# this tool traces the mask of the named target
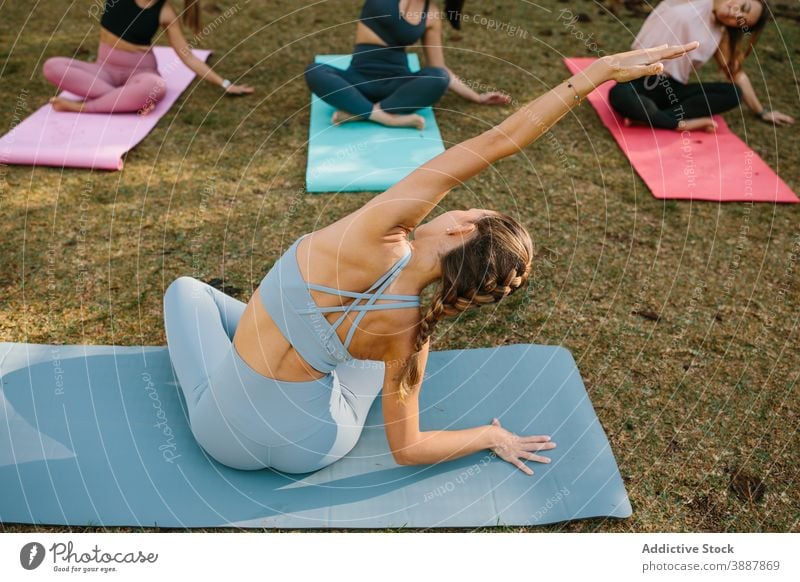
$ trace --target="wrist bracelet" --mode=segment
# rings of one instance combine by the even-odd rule
[[[767,107],[764,107],[760,112],[756,114],[758,118],[763,118],[764,115],[770,111]]]
[[[565,80],[565,83],[566,81],[568,87],[571,88],[574,93],[574,99],[578,104],[579,105],[582,103],[581,98],[578,92],[572,84],[570,80]]]
[[[226,90],[230,87],[232,83],[227,79],[224,79],[221,86],[222,86],[222,88]]]

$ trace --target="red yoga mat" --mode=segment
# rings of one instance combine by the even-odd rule
[[[613,83],[605,83],[593,92],[588,99],[635,169],[657,199],[703,200],[721,202],[771,202],[796,203],[800,201],[784,181],[750,148],[732,132],[720,116],[713,116],[719,127],[714,134],[702,131],[684,132],[639,126],[625,127],[622,118],[608,104],[608,95]],[[595,58],[564,58],[565,64],[574,75],[592,63]]]
[[[195,73],[183,64],[173,49],[169,47],[153,47],[159,72],[167,83],[166,94],[149,114],[143,116],[136,113],[86,113],[56,112],[49,103],[41,107],[0,139],[0,163],[7,164],[122,170],[123,164],[122,156],[144,138],[170,108],[195,77]],[[195,49],[193,54],[204,62],[212,51]],[[79,98],[65,91],[60,94],[73,99]]]

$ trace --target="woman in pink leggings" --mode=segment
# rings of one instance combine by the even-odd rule
[[[106,0],[101,20],[101,30],[97,61],[92,63],[64,57],[49,58],[44,64],[43,72],[47,80],[59,88],[84,97],[80,102],[58,97],[49,100],[57,111],[104,113],[129,112],[149,113],[165,94],[166,82],[159,73],[154,53],[151,49],[151,42],[160,25],[165,28],[168,41],[183,62],[201,78],[220,86],[229,94],[253,93],[253,88],[245,85],[235,85],[217,74],[202,61],[194,56],[181,28],[181,23],[174,9],[166,0]],[[186,0],[182,20],[197,34],[200,29],[200,11],[199,0]]]

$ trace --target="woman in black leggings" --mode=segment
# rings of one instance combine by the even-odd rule
[[[357,27],[356,42],[349,68],[345,71],[326,64],[310,64],[304,72],[310,90],[337,109],[331,121],[335,124],[356,119],[367,119],[389,126],[411,126],[423,129],[424,119],[412,111],[435,104],[449,88],[468,101],[485,104],[507,104],[511,98],[499,92],[477,93],[465,84],[445,66],[442,48],[442,33],[441,20],[445,16],[456,29],[460,27],[460,13],[463,1],[446,0],[444,16],[429,0],[365,0]],[[427,65],[415,74],[409,70],[405,48],[422,38]]]
[[[760,119],[779,125],[794,123],[793,117],[763,107],[742,67],[742,62],[749,53],[766,22],[769,11],[764,0],[662,0],[646,20],[632,45],[634,49],[699,40],[700,47],[690,55],[665,63],[663,74],[616,85],[610,90],[609,103],[625,120],[626,125],[642,123],[661,128],[683,130],[701,129],[714,132],[717,124],[710,116],[735,108],[743,101]],[[713,57],[731,82],[688,83],[688,78],[694,69]]]

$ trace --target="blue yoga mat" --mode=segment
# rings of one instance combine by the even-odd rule
[[[399,466],[392,459],[383,427],[380,396],[371,409],[360,441],[346,457],[315,473],[289,475],[271,470],[238,471],[211,460],[195,442],[187,423],[183,401],[165,347],[65,346],[0,343],[0,522],[100,526],[340,528],[458,527],[530,525],[601,516],[630,517],[631,507],[611,449],[594,412],[571,354],[561,347],[525,345],[431,353],[420,397],[421,430],[461,429],[489,423],[495,415],[505,427],[519,434],[550,434],[558,447],[545,453],[553,459],[549,464],[527,462],[536,471],[532,477],[486,451],[437,465]],[[382,363],[354,361],[369,381],[382,382]]]
[[[421,131],[411,128],[390,128],[368,121],[357,121],[335,126],[329,122],[335,109],[312,93],[306,185],[308,192],[383,191],[395,184],[421,165],[445,150],[432,108],[428,107],[416,112],[425,118],[425,129]],[[351,55],[318,55],[314,61],[345,69],[349,66]],[[414,72],[421,68],[416,54],[410,53],[408,57],[410,70]]]

